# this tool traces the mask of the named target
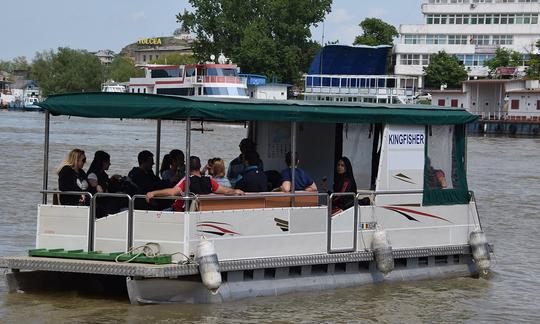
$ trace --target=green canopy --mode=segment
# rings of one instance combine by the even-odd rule
[[[447,109],[422,105],[399,105],[352,103],[336,103],[297,101],[280,101],[240,100],[187,97],[126,93],[113,93],[93,92],[83,93],[52,95],[38,105],[54,115],[65,115],[95,118],[129,118],[152,119],[185,119],[189,117],[195,120],[202,119],[212,121],[287,121],[325,123],[387,123],[391,124],[422,125],[463,124],[474,121],[477,117],[461,109]]]

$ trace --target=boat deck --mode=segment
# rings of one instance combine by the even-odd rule
[[[163,278],[192,275],[198,274],[198,267],[196,263],[186,263],[159,265],[138,263],[115,262],[41,257],[20,256],[0,257],[0,268],[7,268],[15,272],[23,270],[28,271],[47,271],[80,273],[157,278]],[[373,261],[373,251],[359,251],[350,253],[319,254],[265,258],[220,261],[220,271],[224,272],[270,268],[290,267],[308,265],[359,262]],[[407,249],[393,250],[394,259],[420,257],[470,254],[470,245],[455,245],[449,246]]]

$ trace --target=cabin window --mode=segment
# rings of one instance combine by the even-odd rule
[[[519,101],[521,100],[517,99],[513,99],[512,101],[511,99],[511,109],[518,110],[519,108]]]
[[[424,205],[445,204],[458,204],[468,203],[469,197],[464,167],[465,163],[465,129],[463,125],[432,125],[427,127],[426,132],[426,151],[424,171]]]
[[[166,78],[179,77],[180,75],[180,70],[175,68],[173,69],[155,69],[151,70],[151,78]]]

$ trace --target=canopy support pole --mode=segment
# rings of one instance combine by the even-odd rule
[[[297,123],[292,121],[291,126],[291,193],[294,194],[295,192],[295,179],[296,159],[296,133]],[[292,205],[293,207],[294,205],[294,196],[293,196],[291,201]]]
[[[49,154],[49,149],[50,117],[50,112],[47,110],[45,114],[44,146],[43,167],[43,189],[45,192],[48,188],[48,176]],[[43,193],[42,203],[47,205],[47,194]]]
[[[184,195],[186,198],[189,197],[190,179],[190,171],[191,167],[190,163],[191,149],[191,119],[189,116],[186,120],[186,125],[185,123],[186,131],[186,152],[185,156],[186,162],[185,161],[186,169],[186,173],[185,190]],[[186,208],[188,203],[186,200],[185,204]]]
[[[159,178],[160,176],[159,172],[160,164],[160,158],[161,130],[161,119],[158,119],[157,121],[156,136],[156,154],[155,169],[155,173]]]

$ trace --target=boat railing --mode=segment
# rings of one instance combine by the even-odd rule
[[[207,83],[226,83],[239,84],[243,83],[241,78],[236,76],[204,76],[204,82]]]

